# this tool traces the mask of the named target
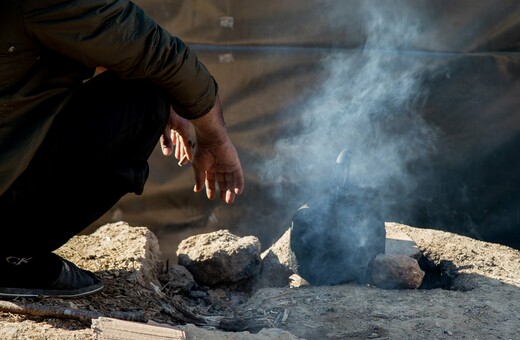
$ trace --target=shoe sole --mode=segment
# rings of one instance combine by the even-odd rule
[[[59,290],[41,289],[19,288],[6,288],[0,287],[0,298],[7,298],[11,299],[18,298],[33,298],[37,297],[42,298],[48,297],[61,298],[74,298],[81,297],[89,295],[96,293],[100,291],[104,288],[103,284],[96,285],[74,290]]]

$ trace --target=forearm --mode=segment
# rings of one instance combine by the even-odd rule
[[[190,121],[194,127],[197,138],[197,143],[204,146],[219,145],[225,143],[228,139],[227,131],[223,115],[219,97],[217,95],[213,108],[206,114],[199,118],[190,120]]]

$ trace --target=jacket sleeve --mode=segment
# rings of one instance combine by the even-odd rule
[[[192,119],[202,116],[213,107],[217,91],[217,84],[209,72],[185,43],[162,28],[140,8],[129,0],[25,0],[24,5],[24,17],[27,33],[31,35],[45,47],[79,61],[89,67],[103,66],[117,73],[120,77],[129,79],[146,78],[158,85],[169,95],[172,105],[181,116]]]

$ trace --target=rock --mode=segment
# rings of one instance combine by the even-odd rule
[[[260,254],[260,244],[257,238],[253,236],[239,237],[230,233],[228,230],[220,230],[214,232],[192,236],[180,242],[176,253],[178,257],[178,263],[186,267],[193,275],[197,283],[211,286],[220,283],[233,283],[250,277],[258,273],[261,261]]]
[[[385,254],[392,255],[405,255],[415,259],[419,260],[422,255],[416,244],[409,235],[401,231],[390,228],[387,224],[386,229],[386,237]]]
[[[421,284],[425,274],[420,268],[418,262],[414,259],[406,255],[379,254],[375,257],[370,266],[370,275],[371,283],[379,288],[390,289],[418,289]]]
[[[159,278],[161,282],[167,282],[163,286],[168,289],[177,292],[188,294],[196,285],[193,275],[183,266],[175,264],[168,268],[167,272],[160,274]]]
[[[117,222],[104,225],[100,227],[93,233],[89,235],[79,235],[72,238],[64,245],[55,252],[79,266],[94,272],[109,270],[113,272],[115,276],[119,274],[118,269],[134,273],[133,279],[143,285],[148,287],[151,282],[155,285],[159,284],[157,277],[162,265],[162,255],[156,235],[145,227],[133,227],[124,222]]]
[[[289,287],[294,288],[306,286],[307,286],[311,285],[304,279],[297,274],[294,274],[289,277],[290,282],[289,283]]]
[[[290,276],[295,274],[296,260],[295,262],[294,254],[290,248],[290,235],[291,229],[289,228],[272,246],[261,254],[261,265],[259,274],[255,277],[253,285],[254,289],[257,289],[271,287],[287,287],[290,283]]]

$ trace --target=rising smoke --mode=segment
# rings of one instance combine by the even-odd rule
[[[310,200],[334,187],[338,179],[334,172],[335,160],[342,149],[349,148],[351,156],[350,181],[355,187],[376,189],[388,200],[401,200],[413,192],[417,184],[416,178],[410,175],[410,165],[434,151],[436,146],[436,131],[424,121],[420,114],[427,92],[421,85],[425,72],[428,68],[428,61],[418,52],[410,49],[417,46],[425,36],[423,18],[411,8],[398,6],[393,2],[373,2],[361,2],[357,11],[359,18],[359,31],[364,37],[364,45],[352,50],[331,49],[321,61],[324,72],[323,82],[315,87],[315,95],[307,100],[299,112],[300,133],[278,140],[275,144],[276,157],[267,163],[261,173],[271,182],[291,177],[291,181],[302,183],[294,197],[305,197]],[[337,13],[342,13],[335,7],[334,20],[338,19]]]

